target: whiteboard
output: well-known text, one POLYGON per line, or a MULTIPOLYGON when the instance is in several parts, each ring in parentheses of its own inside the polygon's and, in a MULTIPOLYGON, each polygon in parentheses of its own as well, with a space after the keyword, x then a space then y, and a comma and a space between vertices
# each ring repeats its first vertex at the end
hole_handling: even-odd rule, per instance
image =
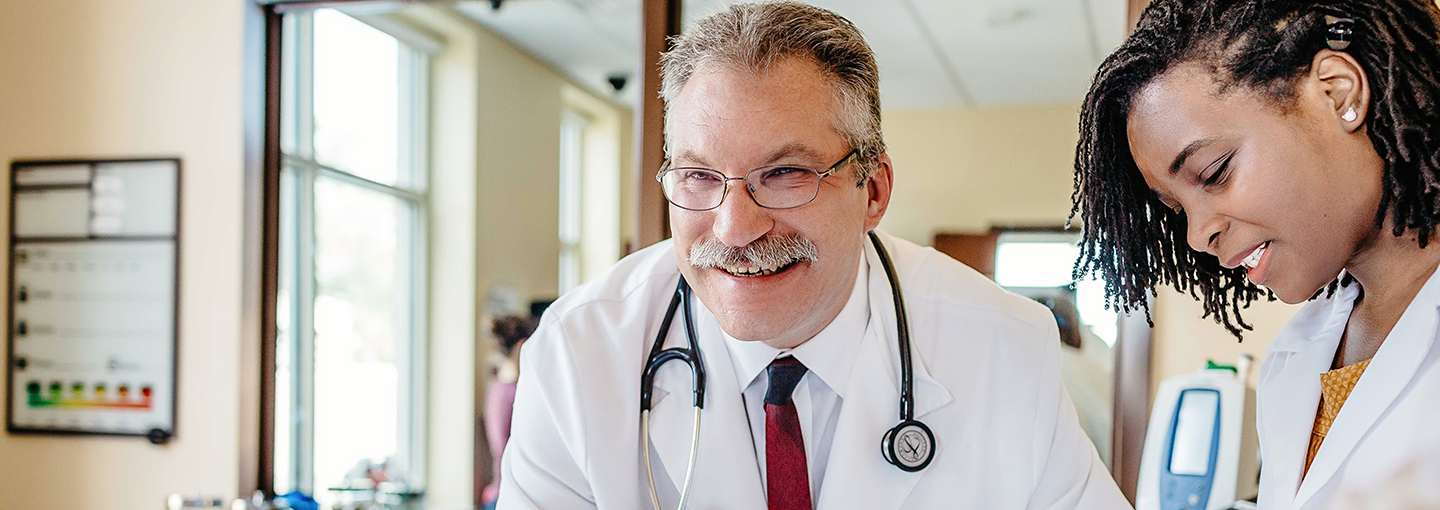
POLYGON ((175 435, 176 324, 177 314, 179 159, 106 161, 18 162, 12 165, 8 356, 7 426, 10 432, 84 433, 145 436, 159 444, 175 435))

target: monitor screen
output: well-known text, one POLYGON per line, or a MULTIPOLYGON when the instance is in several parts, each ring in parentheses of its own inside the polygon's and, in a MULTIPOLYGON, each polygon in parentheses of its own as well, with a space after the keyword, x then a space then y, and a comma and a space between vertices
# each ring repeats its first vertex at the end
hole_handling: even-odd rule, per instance
POLYGON ((1209 475, 1209 465, 1219 410, 1219 393, 1213 390, 1187 390, 1181 393, 1174 433, 1172 440, 1169 472, 1179 475, 1204 476, 1209 475))

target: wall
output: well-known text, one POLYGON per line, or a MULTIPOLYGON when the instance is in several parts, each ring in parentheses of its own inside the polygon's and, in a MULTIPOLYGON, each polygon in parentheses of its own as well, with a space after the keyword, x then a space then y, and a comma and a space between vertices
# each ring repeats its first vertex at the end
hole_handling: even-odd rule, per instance
POLYGON ((476 257, 476 154, 478 86, 478 46, 473 27, 452 13, 426 6, 407 9, 401 19, 429 31, 444 42, 441 52, 431 57, 429 135, 431 148, 429 186, 428 301, 429 311, 427 388, 428 392, 426 467, 427 501, 434 508, 467 508, 472 504, 473 422, 475 414, 475 369, 477 332, 476 257))
POLYGON ((1270 340, 1274 338, 1288 319, 1299 309, 1300 305, 1288 305, 1281 302, 1258 302, 1241 312, 1241 317, 1255 329, 1244 334, 1243 341, 1239 341, 1211 318, 1201 319, 1202 305, 1187 294, 1182 294, 1171 289, 1164 289, 1157 297, 1154 313, 1157 328, 1152 338, 1152 368, 1151 391, 1152 398, 1159 384, 1164 378, 1192 373, 1204 365, 1208 358, 1221 364, 1232 365, 1243 354, 1250 354, 1256 362, 1250 370, 1250 384, 1255 385, 1258 378, 1258 362, 1262 360, 1270 340))
POLYGON ((937 231, 983 231, 994 225, 1062 226, 1069 211, 1074 150, 1078 134, 1078 105, 1058 105, 991 109, 885 112, 883 129, 895 170, 895 194, 881 227, 895 235, 928 246, 937 231))
POLYGON ((178 156, 183 163, 178 435, 169 446, 153 446, 141 438, 0 436, 0 509, 160 509, 167 494, 175 492, 234 497, 238 478, 238 375, 241 282, 242 178, 241 70, 243 13, 241 2, 196 2, 192 0, 6 0, 0 7, 0 163, 20 158, 178 156))
POLYGON ((561 90, 566 81, 553 70, 489 31, 478 31, 480 77, 479 81, 477 171, 478 288, 483 292, 495 288, 513 289, 522 299, 555 296, 558 286, 558 196, 559 135, 561 116, 561 90))

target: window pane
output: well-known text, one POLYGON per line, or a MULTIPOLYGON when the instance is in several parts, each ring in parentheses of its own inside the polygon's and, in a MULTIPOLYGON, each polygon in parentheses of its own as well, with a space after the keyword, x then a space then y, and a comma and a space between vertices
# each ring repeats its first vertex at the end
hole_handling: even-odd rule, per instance
MULTIPOLYGON (((1057 287, 1071 284, 1073 266, 1079 255, 1079 246, 1069 242, 1029 242, 1025 241, 1009 242, 1002 241, 997 247, 995 282, 1006 287, 1057 287)), ((1093 333, 1107 344, 1113 346, 1117 334, 1118 322, 1117 312, 1106 308, 1104 283, 1092 278, 1084 281, 1076 282, 1076 303, 1082 322, 1091 327, 1093 333)))
POLYGON ((558 228, 561 246, 559 284, 561 294, 568 291, 581 283, 581 255, 580 250, 582 226, 581 212, 582 208, 581 200, 583 153, 583 137, 585 126, 585 120, 577 115, 567 112, 562 118, 560 134, 559 189, 559 223, 558 228))
POLYGON ((275 491, 279 493, 301 489, 294 463, 296 443, 295 424, 298 403, 295 394, 298 371, 294 354, 296 348, 297 320, 295 316, 297 267, 298 258, 296 213, 294 205, 297 178, 294 169, 286 167, 282 172, 279 247, 279 272, 276 307, 277 330, 275 358, 274 455, 273 463, 275 491))
POLYGON ((393 37, 332 9, 321 9, 314 12, 314 142, 316 159, 323 164, 386 184, 397 184, 399 179, 399 44, 393 37))
POLYGON ((315 242, 316 298, 314 302, 315 341, 314 397, 314 481, 323 507, 330 507, 328 489, 343 484, 346 473, 363 460, 379 463, 400 453, 398 421, 409 412, 402 408, 402 392, 410 386, 400 379, 409 346, 411 268, 410 248, 416 240, 411 233, 412 209, 400 199, 320 176, 315 182, 315 242))

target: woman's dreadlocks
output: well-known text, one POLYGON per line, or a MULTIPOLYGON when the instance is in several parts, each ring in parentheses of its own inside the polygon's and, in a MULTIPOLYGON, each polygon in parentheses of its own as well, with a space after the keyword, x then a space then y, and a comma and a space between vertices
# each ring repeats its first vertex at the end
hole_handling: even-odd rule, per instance
MULTIPOLYGON (((1190 63, 1206 65, 1225 89, 1239 88, 1260 94, 1283 109, 1296 96, 1296 85, 1307 72, 1316 53, 1327 47, 1328 24, 1339 18, 1354 19, 1354 32, 1346 51, 1359 62, 1372 88, 1366 122, 1368 137, 1384 163, 1383 192, 1375 223, 1393 220, 1395 236, 1413 228, 1424 248, 1440 217, 1440 13, 1430 0, 1158 0, 1145 9, 1134 32, 1120 48, 1103 62, 1082 107, 1071 218, 1080 213, 1084 233, 1074 276, 1078 279, 1097 272, 1106 280, 1108 303, 1128 311, 1148 309, 1148 298, 1157 284, 1169 285, 1203 302, 1205 312, 1238 338, 1251 327, 1240 318, 1240 310, 1269 293, 1249 283, 1241 269, 1224 269, 1214 256, 1188 249, 1186 217, 1165 206, 1148 188, 1131 155, 1126 131, 1128 115, 1136 93, 1175 66, 1190 63)), ((1327 286, 1332 293, 1340 281, 1327 286)))

